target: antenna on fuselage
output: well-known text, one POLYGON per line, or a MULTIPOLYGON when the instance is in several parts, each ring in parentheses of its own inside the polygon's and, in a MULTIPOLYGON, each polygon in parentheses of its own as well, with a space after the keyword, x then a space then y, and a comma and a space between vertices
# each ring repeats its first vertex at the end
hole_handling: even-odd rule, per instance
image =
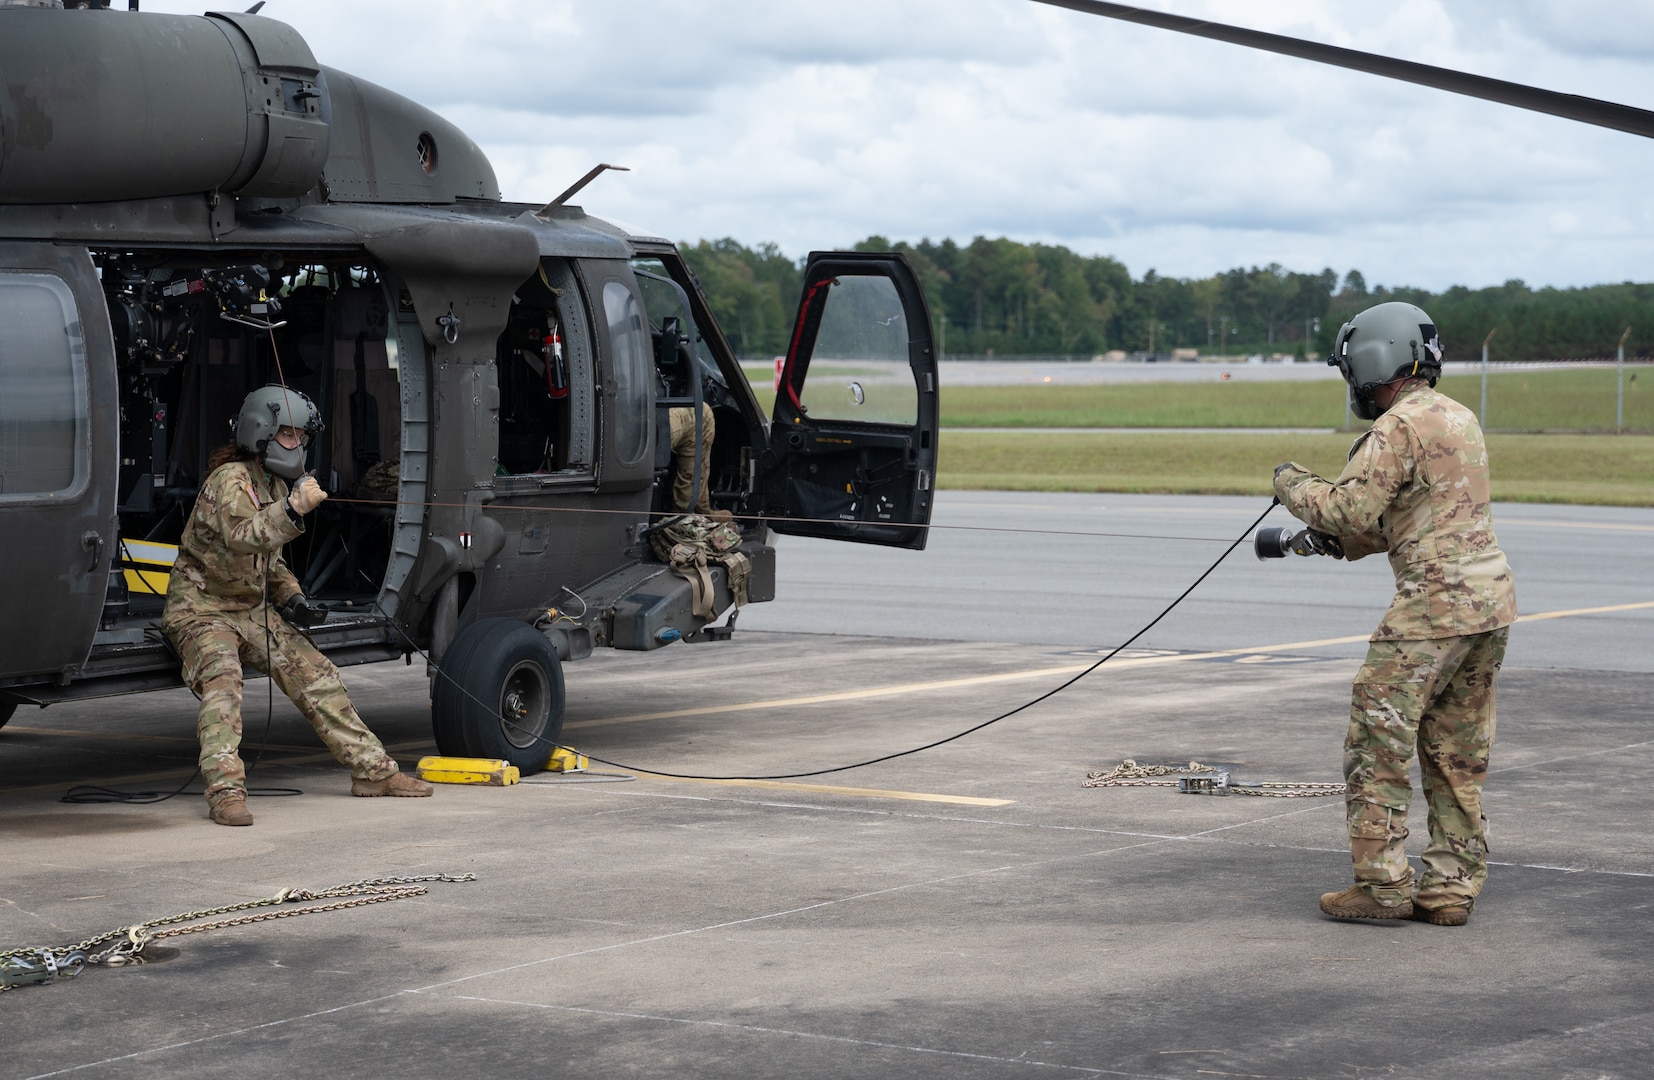
POLYGON ((555 209, 563 205, 567 200, 580 191, 605 170, 630 171, 629 167, 604 163, 596 166, 553 200, 536 212, 535 216, 544 219, 555 209))

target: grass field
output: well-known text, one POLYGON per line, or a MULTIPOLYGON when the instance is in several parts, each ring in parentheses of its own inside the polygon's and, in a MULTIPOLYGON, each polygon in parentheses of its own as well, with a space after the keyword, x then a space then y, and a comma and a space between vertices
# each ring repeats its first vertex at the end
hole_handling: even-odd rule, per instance
MULTIPOLYGON (((1352 434, 1275 434, 1221 430, 1227 428, 1336 428, 1345 420, 1342 382, 1223 382, 1215 371, 1211 382, 1085 385, 944 386, 938 487, 960 489, 1198 493, 1268 495, 1274 465, 1292 459, 1326 476, 1337 475, 1348 451, 1352 434), (965 431, 961 428, 1210 428, 1196 433, 1098 431, 1077 433, 965 431)), ((1572 371, 1503 372, 1490 375, 1488 409, 1494 432, 1488 436, 1495 499, 1518 501, 1654 506, 1654 424, 1654 378, 1628 379, 1625 386, 1626 428, 1645 434, 1501 434, 1499 428, 1610 429, 1614 421, 1615 371, 1586 369, 1572 371)), ((1474 408, 1480 408, 1480 377, 1456 376, 1442 380, 1441 389, 1474 408)), ((754 388, 767 411, 774 400, 768 379, 754 379, 754 388)))
MULTIPOLYGON (((1270 495, 1273 466, 1292 459, 1326 477, 1341 471, 1351 442, 1350 434, 1158 433, 1017 433, 945 431, 939 446, 938 487, 952 489, 1270 495)), ((1494 497, 1499 500, 1654 507, 1654 436, 1494 435, 1488 438, 1494 497)))
MULTIPOLYGON (((1189 383, 1150 383, 1067 385, 944 386, 941 397, 943 427, 1210 427, 1217 428, 1342 427, 1345 417, 1345 389, 1341 381, 1223 381, 1215 370, 1210 381, 1189 383)), ((1615 421, 1615 372, 1610 369, 1582 369, 1573 371, 1499 372, 1490 375, 1488 401, 1489 431, 1611 431, 1615 421)), ((1626 429, 1654 434, 1654 380, 1647 370, 1628 372, 1624 398, 1626 429)), ((1480 409, 1481 383, 1479 376, 1458 375, 1443 379, 1438 388, 1474 409, 1480 409)), ((769 377, 755 377, 752 383, 767 411, 773 400, 769 377)))

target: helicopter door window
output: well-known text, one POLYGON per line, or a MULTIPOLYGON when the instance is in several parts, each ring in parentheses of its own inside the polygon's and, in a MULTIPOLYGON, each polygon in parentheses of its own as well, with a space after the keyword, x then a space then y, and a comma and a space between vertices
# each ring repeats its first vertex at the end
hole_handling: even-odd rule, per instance
POLYGON ((0 276, 0 498, 72 495, 87 482, 89 449, 84 445, 89 436, 85 344, 73 295, 65 281, 47 274, 13 273, 0 276))
POLYGON ((800 400, 806 414, 814 419, 908 425, 915 424, 918 412, 918 391, 908 358, 909 334, 901 300, 894 283, 885 276, 841 276, 834 281, 827 297, 800 400))
POLYGON ((622 282, 611 280, 604 285, 603 298, 610 339, 615 397, 615 456, 621 464, 636 464, 645 452, 653 419, 650 413, 650 335, 635 294, 622 282))

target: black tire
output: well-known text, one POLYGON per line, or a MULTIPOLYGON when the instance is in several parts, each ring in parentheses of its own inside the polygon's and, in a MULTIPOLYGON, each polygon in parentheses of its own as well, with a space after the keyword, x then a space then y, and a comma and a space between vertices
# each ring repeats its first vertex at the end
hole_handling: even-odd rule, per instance
POLYGON ((474 624, 458 634, 444 657, 433 696, 433 729, 440 751, 446 755, 504 759, 528 776, 543 769, 561 732, 565 701, 565 688, 558 655, 544 635, 530 625, 511 619, 488 619, 474 624))
POLYGON ((439 753, 445 756, 464 757, 475 756, 468 747, 464 727, 466 711, 462 706, 467 700, 459 680, 466 669, 471 655, 482 638, 501 625, 522 625, 512 620, 490 619, 463 628, 455 636, 443 654, 432 689, 432 716, 433 734, 439 753))
POLYGON ((0 701, 0 728, 3 728, 13 715, 17 708, 17 703, 13 702, 0 701))

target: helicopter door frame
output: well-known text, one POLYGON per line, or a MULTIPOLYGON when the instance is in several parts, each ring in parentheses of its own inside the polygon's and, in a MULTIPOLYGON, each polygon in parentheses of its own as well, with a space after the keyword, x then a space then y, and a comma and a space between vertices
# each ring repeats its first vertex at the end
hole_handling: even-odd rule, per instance
POLYGON ((933 506, 939 420, 938 369, 927 304, 913 268, 901 253, 813 252, 806 262, 801 303, 779 379, 768 444, 757 469, 760 512, 775 532, 923 550, 933 506), (812 359, 821 360, 812 377, 812 359))
POLYGON ((65 678, 88 658, 105 607, 111 564, 117 548, 118 426, 116 362, 108 314, 98 275, 87 249, 38 244, 7 244, 0 248, 0 565, 5 568, 5 609, 31 617, 9 620, 0 654, 0 677, 61 673, 65 678))

